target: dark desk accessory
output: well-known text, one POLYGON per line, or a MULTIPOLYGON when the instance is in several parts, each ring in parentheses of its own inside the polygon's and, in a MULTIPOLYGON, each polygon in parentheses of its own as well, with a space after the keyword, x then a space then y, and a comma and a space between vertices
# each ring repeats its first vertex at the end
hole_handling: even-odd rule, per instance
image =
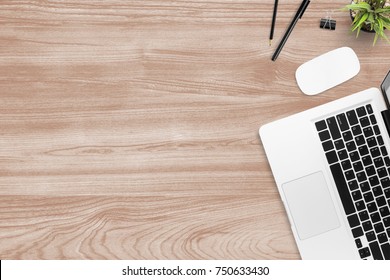
POLYGON ((272 57, 272 61, 275 61, 277 58, 286 42, 299 19, 302 18, 303 15, 306 9, 310 2, 309 0, 303 0, 293 19, 285 33, 275 52, 272 57))
POLYGON ((320 28, 324 29, 335 30, 336 28, 336 20, 333 20, 332 17, 332 11, 327 11, 327 13, 326 17, 321 19, 320 22, 320 28))
POLYGON ((273 37, 275 25, 277 12, 278 2, 278 0, 275 0, 274 4, 273 15, 272 20, 270 33, 269 40, 269 44, 271 47, 271 44, 273 37))
POLYGON ((326 19, 327 18, 322 18, 320 21, 320 28, 324 29, 335 30, 336 28, 336 20, 326 19))

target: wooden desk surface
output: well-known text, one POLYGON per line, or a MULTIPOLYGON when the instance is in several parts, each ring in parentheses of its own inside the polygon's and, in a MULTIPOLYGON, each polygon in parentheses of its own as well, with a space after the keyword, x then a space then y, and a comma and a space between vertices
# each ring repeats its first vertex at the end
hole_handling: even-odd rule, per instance
POLYGON ((348 1, 313 1, 293 32, 277 61, 271 62, 272 54, 301 1, 297 0, 280 2, 273 46, 269 48, 268 41, 274 0, 154 1, 27 1, 2 0, 0 7, 0 259, 299 259, 299 255, 292 234, 258 135, 258 128, 265 123, 373 86, 377 88, 390 66, 389 46, 382 41, 372 48, 372 34, 363 34, 357 39, 349 31, 350 19, 348 13, 336 11, 348 1), (351 46, 357 53, 361 62, 361 71, 358 76, 334 89, 315 97, 304 96, 297 87, 294 76, 297 67, 311 58, 341 46, 351 46), (319 29, 319 21, 331 8, 337 23, 336 31, 319 29))

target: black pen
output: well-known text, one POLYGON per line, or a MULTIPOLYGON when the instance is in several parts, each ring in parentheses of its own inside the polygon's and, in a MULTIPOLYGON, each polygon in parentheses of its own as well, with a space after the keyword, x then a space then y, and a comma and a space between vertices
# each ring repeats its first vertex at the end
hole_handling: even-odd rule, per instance
POLYGON ((272 61, 275 61, 280 53, 288 38, 295 26, 298 21, 303 15, 306 9, 310 2, 309 0, 303 0, 303 1, 300 6, 295 15, 287 30, 278 46, 275 52, 272 57, 272 61))
POLYGON ((275 25, 276 17, 277 14, 278 0, 275 0, 274 5, 273 15, 271 27, 269 39, 269 44, 271 47, 271 44, 273 37, 275 25))

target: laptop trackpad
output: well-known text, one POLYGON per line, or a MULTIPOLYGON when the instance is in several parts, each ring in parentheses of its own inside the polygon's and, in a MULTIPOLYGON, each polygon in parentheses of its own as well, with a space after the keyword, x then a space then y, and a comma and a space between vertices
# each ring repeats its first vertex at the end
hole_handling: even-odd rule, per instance
POLYGON ((318 172, 281 185, 286 198, 288 207, 294 224, 297 230, 300 239, 303 240, 323 233, 339 227, 340 225, 331 196, 322 172, 318 172))

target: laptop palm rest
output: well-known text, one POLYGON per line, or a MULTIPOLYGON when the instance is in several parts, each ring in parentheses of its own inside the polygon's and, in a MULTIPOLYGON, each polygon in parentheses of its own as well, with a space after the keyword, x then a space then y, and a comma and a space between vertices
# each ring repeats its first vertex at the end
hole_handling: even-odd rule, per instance
POLYGON ((340 225, 332 199, 330 195, 328 187, 322 172, 317 172, 307 176, 288 182, 282 185, 282 188, 285 195, 288 209, 294 225, 301 240, 307 239, 334 229, 338 228, 340 225))

